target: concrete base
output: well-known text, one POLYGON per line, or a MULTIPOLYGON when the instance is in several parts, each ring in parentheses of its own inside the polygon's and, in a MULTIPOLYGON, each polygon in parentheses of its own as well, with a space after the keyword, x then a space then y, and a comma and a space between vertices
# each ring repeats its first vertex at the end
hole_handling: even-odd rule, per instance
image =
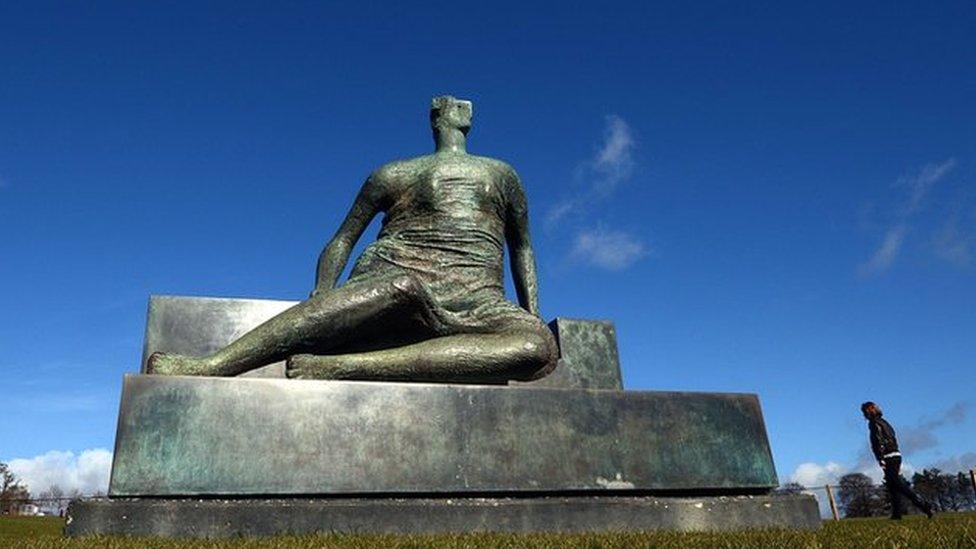
POLYGON ((818 529, 821 522, 816 502, 812 496, 763 496, 702 497, 594 496, 553 497, 397 499, 392 498, 276 499, 165 499, 107 498, 76 500, 68 509, 66 532, 68 536, 115 535, 210 538, 218 537, 324 533, 413 534, 485 532, 529 533, 534 532, 582 533, 587 532, 627 532, 655 530, 699 531, 762 528, 787 528, 818 529))

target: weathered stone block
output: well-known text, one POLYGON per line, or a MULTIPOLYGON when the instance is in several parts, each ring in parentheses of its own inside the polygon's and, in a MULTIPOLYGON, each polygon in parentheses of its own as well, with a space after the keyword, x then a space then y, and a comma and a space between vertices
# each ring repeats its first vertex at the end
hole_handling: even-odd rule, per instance
MULTIPOLYGON (((148 357, 154 352, 161 352, 197 356, 205 356, 221 349, 258 325, 297 303, 293 301, 175 296, 151 296, 149 302, 141 370, 145 373, 148 357)), ((244 374, 240 377, 284 377, 284 363, 280 362, 244 374)))
MULTIPOLYGON (((583 320, 559 317, 548 324, 556 337, 560 350, 559 366, 545 378, 525 384, 530 386, 622 390, 623 386, 619 362, 615 329, 613 323, 606 321, 583 320)), ((512 385, 521 385, 521 382, 511 382, 512 385)))
POLYGON ((536 532, 582 533, 587 532, 630 532, 654 530, 698 531, 755 528, 787 528, 818 529, 821 523, 815 500, 807 495, 781 497, 767 496, 684 497, 596 496, 505 498, 428 498, 230 499, 140 499, 136 498, 76 500, 69 506, 66 529, 68 536, 114 535, 210 538, 324 533, 417 534, 477 532, 531 533, 536 532))
POLYGON ((114 496, 239 495, 422 493, 488 493, 641 490, 645 491, 738 490, 742 493, 766 491, 778 483, 756 395, 585 390, 469 385, 148 376, 128 375, 125 379, 109 495, 114 496))

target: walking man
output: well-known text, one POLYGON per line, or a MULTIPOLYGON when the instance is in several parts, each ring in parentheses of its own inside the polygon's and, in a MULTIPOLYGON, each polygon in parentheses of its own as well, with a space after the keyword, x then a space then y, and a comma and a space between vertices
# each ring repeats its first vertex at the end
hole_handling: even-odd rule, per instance
POLYGON ((895 431, 889 423, 882 418, 882 411, 876 403, 869 401, 861 404, 861 411, 869 423, 870 441, 873 453, 883 470, 885 481, 891 504, 891 519, 900 520, 904 511, 901 495, 907 497, 913 504, 931 519, 933 515, 932 506, 917 495, 901 477, 900 472, 902 457, 898 447, 895 431))

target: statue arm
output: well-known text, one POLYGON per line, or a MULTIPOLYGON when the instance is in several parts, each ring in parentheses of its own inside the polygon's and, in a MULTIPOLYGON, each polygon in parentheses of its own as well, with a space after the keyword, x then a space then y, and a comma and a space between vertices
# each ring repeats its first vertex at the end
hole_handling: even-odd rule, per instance
POLYGON ((505 228, 506 238, 510 253, 511 269, 517 294, 519 305, 533 315, 539 316, 537 275, 533 249, 529 231, 527 202, 522 185, 517 175, 513 171, 510 176, 505 228))
POLYGON ((372 175, 364 184, 347 216, 331 240, 321 253, 318 261, 316 273, 316 284, 312 295, 335 288, 339 278, 347 263, 353 248, 369 224, 381 209, 383 195, 380 184, 372 175))

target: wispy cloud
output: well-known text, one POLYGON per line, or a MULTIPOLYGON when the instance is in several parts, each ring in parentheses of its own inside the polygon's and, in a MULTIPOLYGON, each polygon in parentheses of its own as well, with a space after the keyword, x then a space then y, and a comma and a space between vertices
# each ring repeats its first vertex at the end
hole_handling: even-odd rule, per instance
POLYGON ((107 491, 113 454, 107 449, 97 448, 85 450, 78 454, 68 451, 53 450, 41 455, 30 458, 19 458, 10 460, 9 467, 23 482, 34 496, 49 489, 53 486, 59 486, 66 494, 76 490, 84 494, 104 493, 107 491))
POLYGON ((908 227, 904 222, 888 229, 881 244, 870 258, 860 266, 859 272, 864 276, 880 273, 886 271, 894 262, 901 250, 908 227))
POLYGON ((972 469, 976 469, 976 452, 970 451, 940 460, 932 464, 932 468, 936 468, 944 472, 949 473, 964 472, 972 469))
MULTIPOLYGON (((961 266, 971 265, 976 247, 976 232, 971 231, 967 232, 961 224, 959 216, 955 214, 949 217, 933 240, 933 248, 937 256, 951 263, 961 266)), ((973 215, 973 226, 976 227, 976 215, 973 215)))
POLYGON ((858 271, 862 276, 878 275, 886 271, 894 264, 904 245, 907 236, 911 231, 913 219, 921 209, 927 197, 935 185, 949 174, 956 165, 956 160, 952 158, 939 163, 925 165, 918 173, 900 176, 893 187, 904 190, 905 194, 900 205, 893 212, 893 220, 885 231, 883 238, 878 246, 868 259, 859 266, 858 271))
POLYGON ((633 157, 633 151, 635 144, 631 129, 623 119, 616 115, 612 115, 607 118, 604 142, 597 154, 592 167, 598 175, 593 181, 593 190, 597 193, 605 196, 611 194, 620 183, 631 176, 634 164, 633 157))
POLYGON ((910 215, 917 211, 933 186, 947 175, 955 167, 956 161, 953 157, 939 164, 929 164, 923 167, 919 173, 900 177, 895 186, 907 187, 909 191, 908 201, 905 205, 905 214, 910 215))
POLYGON ((632 130, 624 119, 616 115, 611 115, 606 118, 603 136, 592 157, 581 163, 576 170, 576 177, 582 184, 579 191, 556 202, 545 214, 544 225, 548 232, 557 226, 573 225, 577 227, 569 256, 570 260, 583 262, 594 267, 615 271, 624 269, 647 254, 647 247, 638 236, 618 229, 612 231, 601 224, 594 227, 593 218, 597 216, 600 206, 612 198, 623 184, 633 176, 635 164, 634 157, 635 141, 632 130))
POLYGON ((571 215, 587 215, 588 209, 612 196, 622 182, 631 177, 634 167, 633 153, 635 142, 631 128, 624 119, 616 115, 607 116, 602 142, 592 157, 580 165, 577 170, 577 177, 585 183, 577 194, 557 201, 545 214, 545 226, 550 229, 571 215))
POLYGON ((648 253, 645 245, 632 235, 619 231, 610 231, 599 228, 580 232, 577 236, 571 254, 571 258, 602 268, 615 271, 624 269, 648 253))
POLYGON ((917 424, 902 431, 899 436, 900 448, 908 452, 917 452, 933 448, 939 444, 935 431, 947 426, 958 425, 966 421, 970 406, 967 402, 957 402, 942 413, 934 417, 925 419, 917 424))
POLYGON ((825 463, 808 462, 797 465, 790 477, 790 482, 795 482, 811 488, 828 484, 837 484, 841 477, 850 473, 862 473, 870 477, 876 482, 880 482, 884 475, 876 463, 869 467, 860 466, 855 467, 834 461, 829 461, 825 463))

